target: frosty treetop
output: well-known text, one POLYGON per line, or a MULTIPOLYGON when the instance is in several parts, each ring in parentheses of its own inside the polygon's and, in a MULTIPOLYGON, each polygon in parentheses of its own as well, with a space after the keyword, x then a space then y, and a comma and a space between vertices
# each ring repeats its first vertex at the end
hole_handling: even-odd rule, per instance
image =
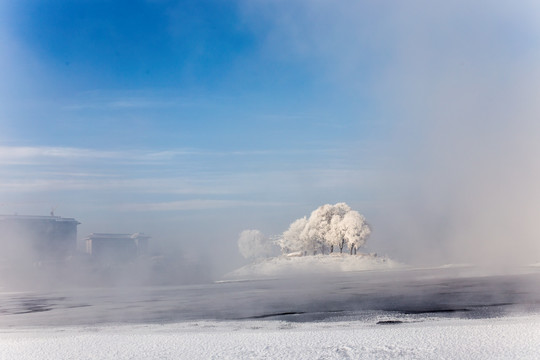
MULTIPOLYGON (((296 220, 279 236, 275 237, 274 244, 279 246, 283 254, 298 252, 305 254, 331 253, 339 248, 341 253, 345 249, 349 250, 350 254, 356 253, 356 249, 364 245, 371 232, 370 226, 366 223, 364 216, 353 210, 345 203, 338 203, 334 205, 328 204, 321 206, 312 212, 309 218, 304 217, 296 220)), ((241 235, 238 243, 241 253, 246 257, 255 257, 268 256, 271 252, 270 246, 271 242, 257 230, 245 230, 241 235)))
POLYGON ((321 206, 311 213, 309 218, 304 217, 293 222, 277 241, 283 252, 288 253, 300 251, 312 253, 320 252, 324 254, 328 250, 332 253, 338 247, 342 253, 344 248, 348 248, 351 254, 359 247, 364 245, 371 231, 363 216, 356 211, 352 210, 346 203, 338 203, 334 205, 328 204, 321 206))

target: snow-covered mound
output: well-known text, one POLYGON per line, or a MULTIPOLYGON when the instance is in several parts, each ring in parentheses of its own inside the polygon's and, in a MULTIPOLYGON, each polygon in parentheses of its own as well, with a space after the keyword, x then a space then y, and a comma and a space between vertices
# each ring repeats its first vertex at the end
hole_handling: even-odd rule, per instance
POLYGON ((261 260, 245 266, 227 274, 224 278, 233 279, 242 279, 270 277, 286 277, 292 275, 297 275, 319 273, 344 272, 374 270, 380 270, 404 267, 405 266, 386 257, 379 257, 373 254, 360 254, 356 255, 340 254, 331 254, 329 255, 301 256, 289 256, 285 255, 261 260))

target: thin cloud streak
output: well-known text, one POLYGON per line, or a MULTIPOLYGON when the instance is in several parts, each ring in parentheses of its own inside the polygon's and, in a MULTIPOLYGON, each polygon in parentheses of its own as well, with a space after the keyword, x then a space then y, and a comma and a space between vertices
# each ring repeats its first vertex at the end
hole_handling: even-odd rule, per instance
POLYGON ((164 211, 177 211, 198 210, 221 209, 225 208, 248 207, 284 206, 288 206, 293 203, 273 202, 243 201, 237 200, 223 200, 201 199, 195 199, 193 200, 188 200, 164 202, 152 203, 132 203, 122 204, 116 207, 118 211, 126 211, 130 212, 135 211, 146 212, 151 211, 155 212, 164 211))
POLYGON ((117 152, 95 150, 67 147, 31 147, 9 146, 0 146, 0 164, 15 164, 19 163, 24 164, 31 163, 37 159, 50 158, 81 159, 92 158, 96 159, 117 158, 123 155, 117 152))
POLYGON ((146 162, 150 163, 170 160, 178 157, 201 156, 211 157, 238 156, 295 155, 319 153, 325 154, 339 152, 339 148, 329 148, 314 150, 309 149, 275 150, 268 150, 216 151, 200 149, 177 149, 147 152, 139 150, 125 151, 107 151, 84 148, 66 147, 50 147, 44 146, 40 147, 18 146, 0 146, 0 165, 22 165, 43 164, 43 161, 47 159, 54 160, 61 159, 77 161, 92 160, 107 160, 132 163, 138 162, 142 163, 146 162))
POLYGON ((142 98, 121 98, 112 100, 76 103, 68 105, 62 107, 63 110, 69 111, 92 110, 113 110, 146 109, 182 108, 181 107, 195 106, 198 104, 194 102, 187 102, 183 99, 159 100, 154 100, 142 98))
POLYGON ((117 193, 133 193, 178 194, 229 194, 230 192, 223 189, 216 188, 212 185, 206 186, 197 185, 177 179, 126 179, 122 180, 94 179, 32 179, 28 180, 22 179, 16 179, 9 181, 1 181, 0 186, 3 191, 26 193, 31 192, 66 191, 80 190, 93 191, 114 191, 117 193))

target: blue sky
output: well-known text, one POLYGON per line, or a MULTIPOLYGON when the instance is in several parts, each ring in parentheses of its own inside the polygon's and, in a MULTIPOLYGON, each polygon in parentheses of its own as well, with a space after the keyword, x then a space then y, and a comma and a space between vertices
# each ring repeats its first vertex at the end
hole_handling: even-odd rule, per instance
MULTIPOLYGON (((440 221, 429 221, 430 216, 453 217, 455 192, 462 193, 462 182, 473 183, 470 177, 446 174, 471 174, 476 165, 460 158, 483 148, 495 157, 504 152, 495 140, 508 132, 509 119, 534 113, 534 100, 522 100, 534 92, 539 50, 538 7, 532 2, 517 6, 492 2, 441 4, 419 1, 410 3, 299 1, 21 1, 0 3, 0 193, 0 213, 47 214, 54 206, 58 215, 78 218, 81 237, 90 232, 147 232, 157 241, 201 258, 210 246, 232 259, 222 267, 231 267, 241 261, 236 252, 236 237, 245 228, 257 228, 269 234, 281 233, 291 221, 326 203, 347 202, 373 222, 373 247, 407 258, 411 251, 406 241, 425 245, 434 240, 431 231, 441 232, 440 221), (412 218, 423 219, 404 235, 400 228, 412 218), (492 136, 484 137, 485 128, 495 129, 492 136), (444 186, 432 186, 431 178, 444 186)), ((511 139, 536 132, 533 122, 523 119, 511 139)), ((494 166, 474 176, 474 180, 499 172, 494 166)))

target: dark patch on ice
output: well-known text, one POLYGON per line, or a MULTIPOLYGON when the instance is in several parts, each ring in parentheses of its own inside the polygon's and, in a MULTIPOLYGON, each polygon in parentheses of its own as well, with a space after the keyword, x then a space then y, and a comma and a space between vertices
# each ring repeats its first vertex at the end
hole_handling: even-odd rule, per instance
POLYGON ((43 312, 52 310, 52 307, 51 307, 46 304, 41 304, 32 302, 28 302, 23 304, 23 309, 20 311, 15 312, 12 314, 26 314, 30 313, 43 312))
POLYGON ((22 298, 18 309, 12 312, 12 314, 24 314, 33 313, 44 312, 52 310, 54 305, 51 301, 56 301, 54 300, 61 301, 65 298, 22 298))
POLYGON ((492 307, 509 306, 516 305, 516 303, 509 302, 506 302, 502 303, 497 303, 482 305, 474 305, 471 307, 492 307))
POLYGON ((402 324, 403 322, 404 321, 396 320, 385 320, 383 321, 379 321, 375 324, 380 325, 389 325, 402 324))
POLYGON ((273 320, 277 320, 296 323, 310 322, 325 321, 337 321, 348 312, 346 312, 343 310, 329 310, 325 311, 291 311, 276 313, 272 313, 252 316, 240 318, 235 318, 235 320, 265 319, 273 320))
POLYGON ((76 305, 70 305, 65 307, 68 309, 72 309, 76 308, 89 307, 92 305, 88 304, 78 304, 76 305))
POLYGON ((10 315, 16 315, 33 313, 44 312, 52 310, 58 307, 59 303, 65 302, 66 298, 64 297, 34 297, 26 296, 24 297, 16 297, 12 299, 9 299, 2 304, 2 308, 0 311, 0 313, 10 315))
POLYGON ((246 318, 244 319, 259 319, 275 317, 293 315, 301 315, 306 313, 304 312, 284 312, 280 313, 275 313, 269 314, 257 315, 246 318))
POLYGON ((487 315, 488 308, 500 308, 502 307, 516 305, 515 303, 509 302, 504 302, 500 303, 484 304, 479 305, 475 304, 472 304, 466 307, 460 307, 444 306, 440 307, 416 308, 407 308, 400 311, 405 314, 450 314, 459 313, 480 312, 484 315, 487 315))
POLYGON ((28 308, 28 310, 19 312, 12 313, 16 315, 33 313, 50 311, 53 308, 37 307, 28 308))

